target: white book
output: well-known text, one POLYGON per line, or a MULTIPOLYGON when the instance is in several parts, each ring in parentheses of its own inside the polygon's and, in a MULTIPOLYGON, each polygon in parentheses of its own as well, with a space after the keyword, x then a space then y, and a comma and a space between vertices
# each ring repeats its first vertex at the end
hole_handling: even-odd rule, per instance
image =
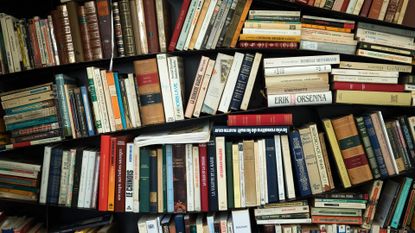
POLYGON ((342 75, 359 76, 363 76, 382 77, 386 77, 395 78, 399 77, 399 72, 395 71, 377 71, 371 70, 351 69, 342 69, 334 68, 331 70, 331 74, 336 75, 342 75))
POLYGON ((357 1, 352 13, 354 15, 359 15, 364 2, 364 0, 357 0, 357 1))
POLYGON ((292 169, 291 157, 290 148, 288 137, 287 135, 281 135, 281 141, 283 158, 284 168, 284 173, 286 188, 287 191, 286 195, 288 199, 295 199, 296 197, 295 192, 295 188, 293 178, 294 175, 292 169))
POLYGON ((219 211, 222 211, 227 210, 227 196, 226 175, 226 167, 225 146, 225 137, 215 137, 216 157, 216 163, 217 179, 218 201, 218 205, 219 211))
POLYGON ((126 164, 125 193, 125 212, 133 212, 134 200, 133 194, 134 192, 134 178, 135 174, 134 165, 134 143, 127 143, 126 148, 126 164))
MULTIPOLYGON (((18 72, 21 71, 20 60, 21 62, 21 57, 20 48, 18 48, 18 44, 17 46, 18 41, 16 37, 16 33, 14 29, 14 24, 15 18, 11 16, 6 16, 6 23, 8 34, 2 36, 4 37, 9 36, 10 47, 12 52, 13 60, 14 72, 18 72)), ((37 38, 41 40, 45 37, 41 36, 44 34, 40 31, 38 32, 42 33, 37 38)), ((40 25, 37 21, 36 26, 40 25)), ((46 53, 46 48, 42 47, 44 48, 43 52, 44 50, 46 53)), ((45 59, 45 64, 47 64, 47 62, 45 59)))
POLYGON ((109 119, 110 131, 112 132, 116 131, 116 125, 113 111, 112 106, 111 96, 107 80, 107 73, 105 70, 101 70, 101 74, 102 84, 104 92, 105 101, 107 110, 108 111, 109 119))
POLYGON ((170 86, 170 81, 167 62, 167 54, 157 54, 157 63, 160 82, 161 91, 162 93, 163 105, 166 122, 174 122, 175 120, 173 105, 172 98, 172 94, 170 86))
POLYGON ((139 147, 136 147, 134 144, 133 149, 133 157, 134 167, 133 186, 133 211, 134 213, 138 213, 139 211, 139 189, 140 169, 140 158, 139 147))
POLYGON ((328 175, 326 167, 324 160, 321 146, 321 142, 320 142, 317 128, 316 124, 311 124, 309 127, 311 135, 312 142, 314 150, 314 153, 316 157, 317 165, 319 170, 320 178, 323 190, 324 191, 329 191, 330 187, 328 175))
POLYGON ((308 213, 310 212, 308 204, 304 206, 285 206, 277 207, 263 208, 259 208, 254 210, 254 216, 258 217, 258 216, 277 215, 289 214, 302 213, 308 213))
POLYGON ((316 199, 314 202, 314 207, 321 207, 330 208, 347 209, 366 209, 366 203, 350 203, 338 202, 328 201, 316 199))
POLYGON ((183 50, 187 39, 187 37, 191 37, 193 35, 189 35, 189 33, 191 26, 191 22, 195 13, 197 5, 199 0, 192 0, 188 9, 184 23, 181 30, 180 35, 177 42, 176 47, 177 50, 183 50))
POLYGON ((128 83, 127 87, 128 95, 128 102, 130 111, 132 111, 135 118, 135 121, 132 122, 133 127, 140 127, 141 125, 140 113, 139 111, 137 95, 136 88, 134 80, 134 74, 130 73, 129 72, 128 77, 126 83, 128 83))
POLYGON ((394 47, 403 48, 411 50, 415 50, 415 44, 414 46, 413 38, 396 35, 392 34, 375 31, 359 28, 357 28, 355 37, 359 41, 376 44, 389 46, 394 47))
POLYGON ((43 162, 42 169, 42 173, 40 190, 39 199, 39 203, 46 204, 47 198, 48 181, 49 177, 49 173, 51 156, 52 147, 50 146, 45 146, 44 151, 43 162))
MULTIPOLYGON (((101 112, 100 105, 98 102, 97 96, 91 95, 91 100, 94 114, 95 124, 96 128, 98 133, 102 133, 104 132, 102 127, 101 112)), ((90 90, 88 91, 96 94, 94 95, 97 95, 97 91, 94 82, 94 67, 88 67, 86 68, 87 72, 88 83, 89 83, 88 87, 94 86, 94 90, 90 90)))
POLYGON ((204 102, 202 108, 202 112, 212 115, 216 113, 219 103, 220 99, 222 95, 227 78, 230 71, 233 60, 233 56, 231 56, 221 53, 220 52, 217 56, 212 76, 209 85, 204 102))
MULTIPOLYGON (((138 19, 134 19, 132 20, 137 20, 139 25, 139 33, 140 37, 138 41, 140 42, 140 46, 142 54, 147 54, 149 53, 148 49, 147 30, 146 32, 145 14, 137 14, 138 19)), ((137 9, 137 13, 140 12, 144 12, 144 1, 146 0, 135 0, 135 4, 137 9)))
POLYGON ((96 158, 97 152, 93 151, 89 151, 87 172, 86 175, 86 184, 85 193, 84 208, 91 208, 92 197, 93 189, 93 182, 96 162, 96 158))
POLYGON ((285 193, 284 170, 282 158, 282 152, 281 139, 280 135, 274 135, 275 149, 276 163, 277 177, 278 195, 279 201, 284 201, 285 199, 285 193))
POLYGON ((247 210, 236 210, 232 211, 233 233, 251 233, 251 230, 249 210, 245 209, 247 210))
POLYGON ((232 217, 233 216, 229 215, 227 221, 227 233, 233 233, 233 224, 232 217))
POLYGON ((282 226, 280 224, 276 224, 275 227, 275 233, 282 233, 282 226))
POLYGON ((193 146, 193 150, 192 154, 193 158, 193 166, 194 186, 194 211, 201 211, 201 201, 200 182, 200 175, 199 156, 199 147, 197 146, 193 146))
POLYGON ((211 214, 210 214, 206 216, 206 220, 209 232, 209 233, 213 233, 215 232, 214 227, 214 223, 215 213, 211 214))
POLYGON ((184 89, 185 85, 184 84, 183 61, 181 57, 175 56, 173 57, 167 57, 169 75, 170 79, 170 83, 172 95, 173 105, 175 120, 183 120, 184 118, 183 98, 184 94, 184 89))
POLYGON ((232 98, 235 87, 244 58, 244 54, 242 53, 236 52, 234 56, 233 62, 229 73, 219 105, 218 110, 225 113, 228 112, 229 108, 232 98))
POLYGON ((99 170, 100 158, 101 158, 99 152, 97 152, 95 162, 95 166, 93 176, 93 189, 91 197, 91 201, 90 208, 95 209, 96 209, 97 205, 98 190, 99 174, 100 168, 99 170))
POLYGON ((399 175, 399 170, 397 165, 396 162, 393 149, 386 129, 385 122, 383 118, 382 112, 381 111, 377 111, 376 114, 378 115, 380 124, 381 125, 381 129, 385 137, 385 141, 386 141, 387 148, 391 157, 392 164, 395 171, 395 174, 399 175))
POLYGON ((350 61, 341 61, 339 67, 339 68, 354 69, 361 69, 379 71, 395 71, 405 73, 411 73, 412 71, 412 66, 410 65, 398 65, 394 64, 376 63, 353 62, 350 61))
POLYGON ((251 96, 254 85, 259 67, 260 63, 261 63, 262 55, 261 53, 256 53, 253 61, 249 77, 247 82, 246 87, 242 101, 240 108, 242 110, 247 110, 251 96))
POLYGON ((256 180, 255 180, 256 198, 256 206, 260 206, 261 198, 261 190, 260 179, 261 169, 259 155, 260 157, 259 147, 259 143, 260 142, 256 141, 254 143, 254 153, 255 171, 255 176, 256 180))
POLYGON ((193 155, 192 157, 193 149, 193 145, 191 144, 187 144, 185 145, 186 155, 186 172, 187 198, 187 211, 194 211, 194 191, 193 162, 193 155))
POLYGON ((305 66, 318 65, 335 64, 339 64, 340 62, 340 57, 337 53, 336 55, 327 55, 305 56, 294 57, 272 58, 268 58, 264 59, 264 68, 280 67, 295 66, 305 66))
POLYGON ((348 6, 346 10, 346 13, 351 14, 352 14, 357 2, 357 0, 350 0, 348 6))
POLYGON ((322 20, 331 22, 335 22, 351 24, 355 24, 355 21, 351 20, 345 20, 341 19, 329 18, 317 16, 303 15, 302 17, 306 19, 322 20))
POLYGON ((60 180, 59 193, 58 204, 60 205, 64 205, 66 204, 67 192, 66 193, 67 189, 68 181, 70 162, 69 151, 67 150, 63 150, 62 156, 61 167, 61 173, 60 180))
POLYGON ((316 65, 312 66, 304 66, 286 67, 282 67, 266 68, 264 71, 264 75, 267 76, 278 76, 291 75, 302 74, 323 73, 328 73, 332 71, 331 66, 332 65, 316 65))
POLYGON ((208 27, 218 0, 211 0, 210 4, 207 11, 200 30, 199 35, 195 43, 194 49, 200 50, 208 27))
POLYGON ((68 178, 67 195, 66 203, 65 206, 70 207, 72 203, 73 190, 74 178, 75 169, 76 155, 76 149, 71 149, 69 154, 70 158, 70 166, 68 178))
POLYGON ((263 161, 262 167, 264 168, 263 171, 263 175, 262 175, 264 178, 263 183, 264 181, 264 200, 265 204, 267 204, 269 203, 268 196, 268 187, 267 178, 266 161, 266 150, 265 139, 262 139, 262 152, 263 156, 262 163, 263 161))
POLYGON ((141 233, 147 233, 147 224, 146 222, 149 217, 150 216, 142 216, 138 219, 137 224, 138 232, 141 233))
POLYGON ((151 215, 149 219, 147 219, 146 223, 147 231, 145 232, 150 233, 158 233, 158 229, 157 218, 153 216, 153 218, 151 215))
POLYGON ((81 171, 79 188, 78 195, 78 200, 77 207, 80 208, 84 208, 85 204, 86 194, 87 176, 89 164, 89 151, 85 150, 82 153, 82 160, 81 171))
MULTIPOLYGON (((130 81, 129 78, 130 74, 127 74, 127 78, 119 80, 122 82, 124 82, 126 98, 127 101, 126 102, 127 108, 123 110, 126 112, 128 111, 128 113, 130 117, 131 126, 127 126, 127 128, 132 127, 132 128, 136 128, 136 121, 137 116, 135 110, 134 112, 134 107, 132 101, 133 97, 131 92, 132 92, 131 88, 135 88, 134 86, 130 85, 130 81)), ((131 75, 133 75, 132 73, 131 75)), ((112 118, 111 116, 110 118, 112 118)))
POLYGON ((243 28, 242 33, 243 34, 248 34, 267 35, 272 35, 291 36, 301 36, 301 30, 294 30, 276 29, 265 29, 259 28, 261 29, 255 28, 243 28))
MULTIPOLYGON (((238 144, 234 143, 233 145, 232 143, 232 158, 233 172, 234 190, 240 190, 240 170, 239 165, 240 167, 239 156, 239 151, 238 144)), ((235 208, 239 208, 241 203, 241 195, 240 191, 234 191, 234 206, 235 208)))
POLYGON ((383 2, 382 6, 380 10, 380 13, 378 17, 378 20, 384 20, 387 10, 388 6, 390 1, 388 0, 383 0, 383 2))
POLYGON ((196 4, 196 6, 194 14, 190 22, 190 26, 187 38, 186 39, 183 50, 188 50, 191 39, 195 28, 204 2, 204 0, 198 0, 196 4))
POLYGON ((110 128, 108 112, 106 107, 105 96, 103 88, 103 86, 101 78, 101 74, 99 68, 94 68, 94 72, 93 73, 94 75, 93 80, 96 92, 98 103, 100 106, 100 117, 102 125, 103 131, 104 132, 110 132, 110 128))
POLYGON ((264 225, 273 224, 271 225, 278 224, 310 224, 311 222, 311 218, 304 218, 302 219, 277 219, 261 220, 257 220, 257 224, 260 225, 264 225))
POLYGON ((326 91, 324 92, 301 93, 295 94, 289 94, 273 95, 269 95, 267 96, 268 102, 268 107, 284 106, 305 105, 331 104, 332 102, 332 92, 330 91, 326 91))
POLYGON ((259 182, 256 182, 259 184, 260 192, 260 201, 259 205, 265 205, 265 184, 264 180, 267 178, 263 175, 265 175, 264 170, 266 170, 266 167, 263 167, 264 163, 264 157, 265 159, 263 152, 263 139, 259 139, 258 142, 258 164, 259 178, 259 182))
POLYGON ((196 102, 193 113, 194 118, 195 117, 199 117, 200 115, 201 110, 206 94, 207 90, 212 74, 215 62, 215 60, 209 59, 209 60, 203 79, 202 83, 200 86, 200 90, 197 97, 196 102))
POLYGON ((368 83, 374 83, 393 84, 397 84, 398 82, 398 78, 381 77, 363 76, 340 75, 333 75, 333 81, 348 82, 368 83))
POLYGON ((240 207, 244 208, 245 206, 246 208, 246 198, 245 191, 244 166, 244 159, 243 144, 241 141, 239 144, 238 142, 239 160, 239 168, 240 186, 240 207))
POLYGON ((203 233, 203 216, 202 214, 198 214, 196 218, 196 233, 203 233))
POLYGON ((301 13, 300 11, 291 11, 273 10, 249 10, 249 14, 248 16, 250 19, 254 17, 255 16, 281 16, 296 17, 300 17, 301 13))
MULTIPOLYGON (((6 58, 9 71, 9 73, 15 72, 13 64, 13 59, 10 41, 8 36, 4 36, 4 43, 6 54, 6 58)), ((3 13, 1 13, 0 20, 2 32, 3 35, 8 35, 7 28, 6 19, 7 15, 3 13)))

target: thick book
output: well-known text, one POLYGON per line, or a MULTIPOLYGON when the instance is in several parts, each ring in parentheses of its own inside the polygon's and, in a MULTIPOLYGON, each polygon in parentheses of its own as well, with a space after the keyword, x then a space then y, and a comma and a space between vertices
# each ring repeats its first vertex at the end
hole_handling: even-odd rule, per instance
POLYGON ((187 209, 186 176, 186 172, 185 149, 185 144, 174 144, 173 147, 173 176, 174 198, 174 213, 186 213, 187 209))
POLYGON ((112 48, 113 38, 111 35, 111 28, 112 24, 111 19, 111 8, 110 4, 108 0, 96 0, 97 12, 98 17, 99 29, 101 41, 102 50, 103 54, 103 58, 106 59, 110 58, 112 55, 113 50, 112 48))
POLYGON ((289 134, 291 153, 292 159, 295 173, 295 177, 296 187, 301 196, 307 196, 311 195, 311 189, 307 171, 303 149, 300 136, 298 131, 296 130, 295 130, 290 132, 289 134))
POLYGON ((60 178, 61 174, 62 156, 63 152, 62 148, 57 147, 53 147, 55 148, 52 148, 50 165, 49 172, 48 185, 46 203, 51 204, 58 204, 58 200, 60 187, 60 178))
POLYGON ((129 0, 122 0, 118 2, 119 8, 119 12, 121 25, 123 37, 123 42, 126 56, 131 56, 136 54, 135 47, 135 39, 133 34, 132 25, 131 11, 130 7, 129 0))

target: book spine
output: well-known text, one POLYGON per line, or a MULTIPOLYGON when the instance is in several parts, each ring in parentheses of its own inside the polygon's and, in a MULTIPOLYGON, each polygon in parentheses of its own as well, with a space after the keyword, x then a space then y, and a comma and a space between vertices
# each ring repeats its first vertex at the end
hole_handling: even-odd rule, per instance
POLYGON ((180 35, 178 38, 178 40, 175 48, 180 51, 184 49, 186 42, 186 41, 189 36, 190 38, 192 34, 191 27, 192 23, 196 10, 200 5, 201 8, 201 5, 198 0, 192 0, 189 6, 183 25, 181 29, 180 35))
POLYGON ((110 149, 111 137, 108 135, 102 135, 101 137, 100 154, 101 157, 100 162, 100 168, 99 179, 100 187, 98 195, 98 210, 102 211, 106 211, 108 206, 108 193, 109 189, 108 185, 109 175, 110 153, 110 149))
POLYGON ((167 145, 165 146, 166 154, 166 163, 167 183, 167 212, 169 213, 173 213, 174 211, 174 197, 173 178, 173 156, 172 145, 167 145))
POLYGON ((61 130, 59 129, 55 129, 57 130, 53 130, 46 132, 41 133, 33 134, 27 136, 23 136, 12 138, 10 139, 12 143, 17 143, 29 141, 37 140, 41 139, 54 137, 62 135, 61 134, 61 130))
POLYGON ((52 152, 49 171, 48 187, 47 192, 47 196, 46 203, 51 204, 58 204, 58 200, 60 185, 61 163, 62 165, 62 149, 53 149, 52 152))
POLYGON ((292 158, 294 163, 295 174, 297 186, 301 196, 306 196, 311 195, 311 189, 307 172, 307 169, 304 156, 301 140, 299 133, 295 130, 296 131, 292 131, 289 135, 291 147, 292 154, 292 158))
POLYGON ((204 74, 207 68, 207 63, 209 62, 209 58, 202 55, 196 75, 193 85, 188 102, 186 107, 185 116, 185 117, 190 118, 191 118, 194 110, 197 99, 198 94, 200 90, 200 86, 201 86, 203 80, 204 74))
POLYGON ((173 147, 173 170, 174 178, 173 176, 174 198, 174 213, 182 213, 186 212, 187 208, 187 198, 186 189, 187 185, 186 176, 186 170, 185 149, 185 145, 181 144, 174 144, 173 147))
POLYGON ((405 88, 404 85, 398 84, 394 85, 392 84, 388 84, 388 85, 384 84, 372 83, 374 84, 362 83, 339 82, 335 81, 337 82, 333 82, 333 86, 332 86, 334 90, 348 90, 377 91, 382 91, 387 92, 385 91, 392 92, 403 92, 405 88))
POLYGON ((44 149, 43 162, 42 171, 41 182, 39 198, 39 203, 46 204, 47 199, 48 181, 49 177, 49 173, 51 158, 51 152, 52 148, 50 146, 46 146, 44 149))
POLYGON ((128 0, 122 0, 118 2, 119 6, 120 18, 121 25, 123 37, 123 42, 125 50, 125 55, 127 56, 131 56, 136 54, 135 48, 135 44, 132 27, 131 17, 131 13, 129 4, 128 0))
POLYGON ((192 173, 193 173, 193 148, 192 144, 185 144, 185 157, 186 177, 186 193, 187 197, 186 198, 187 202, 187 206, 186 210, 190 212, 190 211, 194 211, 194 177, 192 173))
POLYGON ((183 120, 184 118, 183 100, 183 96, 182 94, 184 89, 183 82, 183 60, 179 57, 168 57, 167 59, 169 72, 171 91, 172 89, 174 116, 176 121, 179 120, 183 120))
POLYGON ((227 178, 226 170, 225 139, 224 137, 216 137, 215 139, 216 155, 216 167, 217 177, 218 199, 218 208, 220 211, 227 210, 228 206, 227 201, 227 194, 225 191, 227 186, 226 185, 226 176, 227 178))
POLYGON ((410 93, 389 92, 363 91, 336 90, 336 103, 362 104, 374 104, 379 105, 400 106, 410 106, 411 102, 411 97, 410 93), (365 94, 365 99, 359 99, 360 94, 365 94))
POLYGON ((215 9, 218 2, 218 0, 211 0, 207 10, 206 13, 205 17, 202 23, 200 30, 199 35, 195 43, 194 48, 195 49, 201 49, 205 38, 207 34, 207 31, 211 21, 213 20, 214 22, 213 14, 215 9))
POLYGON ((95 1, 89 1, 85 3, 86 18, 87 18, 88 31, 90 38, 90 43, 92 54, 92 58, 95 60, 102 59, 103 57, 102 47, 100 34, 98 17, 97 14, 97 10, 95 5, 95 1))
POLYGON ((302 93, 294 94, 272 95, 268 95, 267 100, 268 98, 268 107, 282 106, 303 105, 327 104, 328 104, 332 103, 332 93, 330 92, 316 92, 314 93, 302 93))
POLYGON ((118 105, 120 113, 122 128, 123 129, 127 129, 126 112, 127 112, 124 108, 124 103, 122 95, 126 93, 124 92, 122 92, 121 87, 119 86, 121 86, 120 82, 122 82, 122 78, 120 77, 119 76, 117 72, 115 72, 113 73, 114 77, 114 80, 116 91, 118 105))
MULTIPOLYGON (((252 0, 247 0, 241 13, 241 17, 239 18, 239 22, 237 23, 236 30, 235 30, 229 45, 229 47, 234 48, 235 48, 237 41, 242 39, 240 36, 240 33, 244 23, 245 19, 247 16, 249 10, 252 3, 252 0)), ((241 35, 242 36, 243 34, 241 35)))
POLYGON ((283 134, 288 134, 289 127, 287 126, 263 126, 241 127, 236 127, 218 126, 214 126, 211 131, 213 136, 237 137, 240 136, 248 135, 255 136, 271 136, 283 134))
MULTIPOLYGON (((134 187, 133 189, 134 183, 134 177, 135 173, 134 168, 134 144, 132 143, 127 143, 126 146, 126 169, 125 176, 126 174, 125 181, 125 212, 133 212, 133 208, 134 202, 133 197, 134 187)), ((102 155, 101 153, 101 157, 102 159, 102 155)))
POLYGON ((139 204, 139 211, 145 213, 151 212, 150 211, 150 152, 151 154, 150 149, 146 148, 139 148, 140 150, 140 181, 139 186, 140 184, 139 190, 140 194, 139 195, 140 199, 139 204))
POLYGON ((179 37, 184 23, 185 21, 186 15, 188 11, 189 6, 191 1, 189 0, 184 0, 181 7, 176 23, 168 49, 169 52, 173 52, 175 50, 177 43, 179 37))
POLYGON ((83 46, 84 57, 85 61, 89 61, 93 60, 93 58, 90 41, 90 36, 88 30, 88 23, 86 13, 85 6, 79 6, 78 8, 79 20, 81 37, 83 45, 82 48, 83 46))
POLYGON ((83 87, 80 87, 82 98, 82 103, 84 107, 86 119, 86 122, 88 131, 88 135, 91 136, 95 135, 95 131, 93 123, 93 119, 91 110, 89 102, 88 94, 87 89, 85 86, 81 86, 83 87))
POLYGON ((101 119, 100 108, 98 102, 94 81, 94 74, 93 67, 89 67, 87 68, 88 86, 88 91, 90 94, 90 96, 94 113, 95 125, 95 127, 98 133, 102 133, 103 132, 103 128, 101 119))
POLYGON ((168 39, 170 35, 170 31, 169 30, 170 26, 169 19, 170 21, 169 15, 170 17, 169 12, 167 8, 167 3, 163 0, 156 0, 155 4, 157 17, 157 22, 159 37, 160 52, 167 52, 168 40, 168 39))
POLYGON ((229 209, 235 208, 234 207, 234 196, 233 167, 232 161, 233 159, 232 142, 225 141, 225 147, 226 167, 226 176, 227 182, 226 180, 227 194, 227 204, 229 209))
POLYGON ((209 206, 209 211, 216 211, 219 209, 218 206, 218 198, 217 181, 216 162, 217 164, 216 157, 216 151, 215 146, 216 146, 214 141, 210 141, 207 145, 208 168, 209 198, 209 202, 208 200, 209 206))
POLYGON ((75 88, 73 94, 74 92, 75 104, 76 106, 75 111, 77 112, 79 125, 80 125, 80 135, 81 137, 85 137, 88 136, 87 129, 84 107, 82 103, 82 99, 81 95, 80 90, 79 88, 75 88))
POLYGON ((121 21, 119 7, 118 2, 114 2, 112 3, 113 13, 113 18, 115 43, 117 50, 117 55, 118 57, 122 57, 125 56, 124 38, 123 37, 121 21))
POLYGON ((159 54, 155 57, 157 58, 157 62, 159 74, 160 83, 162 95, 164 111, 165 118, 166 122, 174 122, 175 120, 175 113, 173 104, 172 99, 173 101, 172 94, 172 88, 170 84, 170 81, 171 77, 169 77, 168 67, 167 58, 168 60, 167 54, 159 54))
POLYGON ((149 208, 150 213, 157 213, 158 205, 158 201, 157 196, 158 198, 157 185, 157 176, 158 178, 157 169, 157 150, 155 149, 151 149, 150 152, 150 182, 150 210, 149 208))
POLYGON ((227 125, 230 126, 257 126, 278 125, 292 125, 292 114, 287 114, 281 113, 283 114, 247 114, 229 115, 228 118, 227 125))
POLYGON ((363 117, 357 117, 356 119, 357 127, 359 131, 360 136, 368 158, 372 173, 374 177, 374 178, 378 178, 381 176, 380 171, 377 164, 375 153, 371 144, 365 123, 363 117))
POLYGON ((44 124, 52 123, 57 121, 59 119, 54 115, 50 116, 48 116, 43 118, 30 120, 22 122, 6 125, 6 130, 10 131, 12 130, 16 130, 33 126, 44 124))
POLYGON ((412 178, 406 177, 402 189, 401 193, 400 191, 399 199, 396 205, 396 208, 391 221, 391 225, 389 225, 393 228, 398 228, 400 221, 404 208, 405 203, 413 180, 412 178))
POLYGON ((147 36, 148 44, 148 52, 151 53, 158 53, 160 50, 159 41, 159 37, 157 27, 157 22, 155 5, 155 1, 153 0, 145 0, 144 3, 144 7, 145 11, 144 11, 147 36))
POLYGON ((270 76, 291 75, 298 74, 319 73, 328 73, 332 71, 330 65, 318 65, 316 66, 312 66, 292 67, 283 67, 269 68, 265 69, 264 75, 266 76, 270 76))
POLYGON ((101 41, 102 53, 104 59, 107 59, 111 57, 113 52, 112 47, 112 41, 113 39, 111 33, 111 28, 113 23, 111 20, 111 9, 110 2, 107 0, 96 0, 97 13, 98 19, 99 29, 101 41))
POLYGON ((233 110, 239 110, 241 105, 245 90, 247 85, 254 59, 254 55, 252 54, 246 54, 239 73, 238 76, 231 100, 230 105, 230 109, 233 110))
POLYGON ((275 143, 273 138, 266 138, 265 140, 266 164, 267 175, 268 195, 268 202, 270 203, 277 202, 278 200, 278 194, 277 179, 274 178, 277 177, 276 159, 275 154, 275 143))
POLYGON ((193 166, 193 171, 194 191, 194 211, 201 211, 201 198, 200 187, 201 189, 200 180, 200 173, 199 154, 199 147, 197 146, 192 146, 193 166))
POLYGON ((312 143, 314 148, 314 152, 315 154, 321 181, 323 191, 327 191, 331 190, 329 182, 328 175, 322 152, 321 145, 318 134, 317 125, 313 124, 309 126, 311 135, 312 143))
POLYGON ((199 157, 200 171, 201 201, 201 211, 206 212, 210 211, 209 210, 209 179, 208 174, 209 176, 208 169, 208 162, 207 149, 207 145, 205 144, 199 144, 199 157))

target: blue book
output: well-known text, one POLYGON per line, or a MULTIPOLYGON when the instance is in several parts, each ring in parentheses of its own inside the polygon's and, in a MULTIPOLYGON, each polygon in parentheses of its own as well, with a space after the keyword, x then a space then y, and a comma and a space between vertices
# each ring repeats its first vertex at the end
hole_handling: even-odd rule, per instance
POLYGON ((167 170, 166 165, 167 167, 166 154, 166 145, 163 145, 162 148, 162 179, 163 185, 162 183, 163 199, 163 211, 164 213, 167 212, 167 170))
POLYGON ((118 74, 117 72, 114 72, 114 81, 116 89, 118 102, 122 124, 123 129, 127 129, 127 125, 125 115, 125 111, 123 106, 122 95, 119 81, 118 74))
POLYGON ((59 193, 60 187, 60 183, 61 169, 62 159, 63 149, 58 147, 53 147, 51 153, 51 158, 49 168, 49 175, 47 193, 47 202, 45 203, 52 204, 58 204, 59 193))
POLYGON ((182 214, 177 214, 179 215, 175 215, 174 218, 175 223, 176 233, 185 233, 185 232, 184 215, 182 214))
POLYGON ((234 90, 231 101, 230 105, 230 109, 233 110, 239 110, 242 102, 246 87, 248 81, 254 58, 254 55, 249 53, 244 56, 244 59, 241 66, 241 67, 234 90))
POLYGON ((168 144, 170 145, 166 145, 166 159, 167 187, 167 212, 172 213, 174 212, 174 197, 173 178, 173 160, 172 149, 172 145, 168 144))
POLYGON ((394 228, 398 228, 400 221, 405 205, 412 183, 413 179, 405 176, 404 181, 397 204, 396 205, 395 211, 391 221, 391 227, 394 228))
POLYGON ((54 100, 49 100, 47 101, 37 102, 19 106, 14 108, 4 109, 6 115, 18 114, 21 113, 38 110, 41 109, 54 106, 55 104, 54 100))
POLYGON ((266 164, 267 177, 268 193, 268 202, 271 203, 278 202, 279 198, 278 197, 277 174, 275 148, 275 142, 273 138, 266 138, 265 141, 266 164))
POLYGON ((72 134, 70 121, 69 116, 69 108, 67 105, 67 100, 64 89, 64 85, 66 84, 70 84, 75 85, 76 81, 75 79, 70 77, 63 74, 56 74, 55 77, 56 87, 56 91, 58 103, 59 112, 61 116, 64 136, 71 136, 72 134))
POLYGON ((289 135, 291 154, 292 157, 295 174, 296 179, 295 180, 297 188, 300 194, 300 196, 307 196, 312 194, 311 189, 311 188, 308 176, 306 164, 303 151, 300 134, 297 130, 295 130, 291 132, 290 131, 289 135))
POLYGON ((39 118, 21 122, 10 124, 6 125, 7 132, 8 131, 15 130, 29 127, 37 125, 50 123, 59 121, 56 115, 52 115, 43 118, 39 118))
POLYGON ((80 88, 82 97, 82 100, 84 107, 86 118, 87 127, 88 131, 88 136, 94 136, 95 134, 94 123, 91 110, 90 103, 89 101, 87 88, 85 86, 81 86, 80 88))
POLYGON ((210 141, 207 145, 208 166, 208 172, 209 192, 209 202, 208 200, 209 206, 209 211, 218 211, 218 200, 217 181, 216 160, 216 152, 215 141, 210 141))
POLYGON ((367 130, 367 131, 371 145, 373 149, 378 167, 380 172, 381 178, 385 178, 388 177, 388 173, 386 167, 378 139, 376 135, 374 127, 370 116, 364 116, 364 123, 367 130))

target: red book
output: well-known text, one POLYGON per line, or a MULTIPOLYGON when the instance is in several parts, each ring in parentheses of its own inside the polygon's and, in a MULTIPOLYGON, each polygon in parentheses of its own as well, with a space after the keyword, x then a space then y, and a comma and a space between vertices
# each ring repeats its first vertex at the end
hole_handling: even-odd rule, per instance
POLYGON ((344 0, 341 8, 340 11, 345 13, 347 10, 350 0, 344 0))
POLYGON ((146 29, 148 43, 148 47, 149 53, 156 53, 160 52, 159 41, 156 13, 155 5, 155 1, 153 0, 144 0, 144 10, 146 29))
POLYGON ((355 225, 361 225, 362 223, 362 217, 360 216, 357 217, 353 216, 312 216, 311 219, 312 219, 312 223, 321 224, 336 224, 355 225))
POLYGON ((98 210, 101 211, 107 211, 108 205, 108 189, 109 173, 110 155, 111 137, 108 135, 102 135, 101 138, 100 154, 101 158, 100 157, 99 179, 99 183, 98 204, 98 210))
POLYGON ((127 136, 122 136, 117 138, 117 154, 116 165, 115 196, 115 200, 114 211, 117 212, 124 212, 125 210, 125 195, 126 163, 126 150, 127 136))
POLYGON ((111 137, 110 140, 110 152, 109 167, 108 188, 108 208, 107 206, 108 211, 114 211, 115 193, 116 181, 116 173, 117 169, 116 169, 117 149, 117 137, 111 137))
POLYGON ((178 19, 177 19, 176 23, 168 49, 168 51, 173 52, 175 49, 178 39, 180 35, 181 30, 184 23, 187 12, 191 1, 189 0, 184 0, 182 4, 178 19))
POLYGON ((400 84, 384 84, 368 83, 370 84, 364 83, 343 82, 334 82, 332 86, 332 89, 337 90, 349 90, 370 91, 374 91, 395 92, 404 92, 405 88, 404 85, 400 84))
POLYGON ((208 178, 208 163, 207 152, 207 148, 206 144, 199 144, 199 160, 200 172, 201 200, 201 211, 206 212, 210 211, 209 210, 209 206, 208 199, 209 201, 208 178))
POLYGON ((372 0, 365 0, 359 15, 363 17, 367 17, 369 13, 370 8, 372 3, 372 0))
POLYGON ((282 125, 292 125, 292 114, 290 113, 283 113, 281 114, 249 114, 229 115, 228 118, 227 125, 230 126, 259 126, 282 125))

